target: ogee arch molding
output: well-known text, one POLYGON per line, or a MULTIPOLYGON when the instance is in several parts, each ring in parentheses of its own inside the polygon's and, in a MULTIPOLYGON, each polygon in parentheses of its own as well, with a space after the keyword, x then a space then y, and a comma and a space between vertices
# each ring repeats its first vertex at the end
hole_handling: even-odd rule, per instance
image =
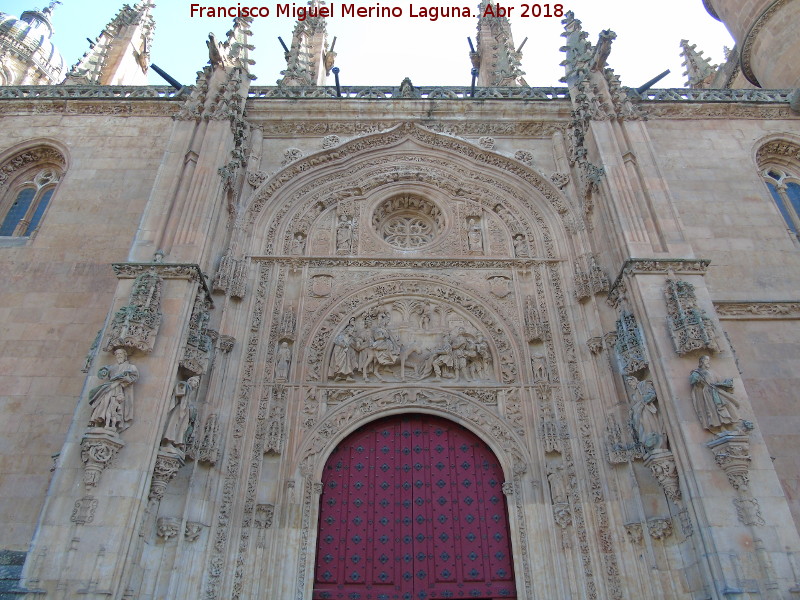
POLYGON ((504 212, 503 217, 510 234, 528 232, 535 246, 535 254, 543 258, 555 258, 570 254, 563 232, 582 217, 580 210, 573 207, 555 186, 541 174, 517 161, 479 148, 463 140, 431 131, 414 124, 406 123, 384 132, 367 135, 293 162, 267 180, 254 194, 241 219, 240 225, 250 240, 247 252, 253 255, 288 254, 291 236, 308 228, 320 214, 346 199, 371 197, 376 190, 392 186, 410 186, 419 189, 435 189, 457 200, 467 200, 487 211, 504 212))

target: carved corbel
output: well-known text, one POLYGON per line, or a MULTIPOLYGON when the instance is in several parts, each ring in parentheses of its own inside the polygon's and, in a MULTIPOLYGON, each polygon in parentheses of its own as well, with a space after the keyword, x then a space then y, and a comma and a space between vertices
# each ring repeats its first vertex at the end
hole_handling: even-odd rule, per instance
POLYGON ((155 500, 160 501, 163 497, 168 484, 175 476, 184 463, 184 455, 180 450, 173 448, 161 448, 157 454, 156 461, 152 477, 149 496, 149 500, 155 500))
POLYGON ((174 517, 160 517, 157 521, 157 535, 165 541, 168 541, 172 538, 177 537, 180 529, 181 519, 174 517))
POLYGON ((91 428, 85 433, 81 443, 81 458, 84 464, 84 483, 88 490, 97 485, 102 473, 112 462, 124 443, 117 433, 103 428, 91 428))
POLYGON ((674 502, 679 501, 682 497, 676 465, 672 452, 668 450, 663 449, 659 450, 654 450, 646 456, 644 463, 651 471, 654 476, 658 481, 668 498, 674 502))
POLYGON ((648 520, 647 524, 649 533, 652 539, 661 540, 671 535, 673 530, 672 518, 655 518, 648 520))
POLYGON ((717 464, 725 473, 731 485, 740 492, 746 492, 749 488, 749 467, 751 460, 748 436, 737 433, 730 433, 721 435, 707 444, 713 453, 717 464))
POLYGON ((643 528, 641 523, 630 523, 625 525, 625 529, 629 540, 632 544, 637 545, 641 544, 643 540, 643 528))

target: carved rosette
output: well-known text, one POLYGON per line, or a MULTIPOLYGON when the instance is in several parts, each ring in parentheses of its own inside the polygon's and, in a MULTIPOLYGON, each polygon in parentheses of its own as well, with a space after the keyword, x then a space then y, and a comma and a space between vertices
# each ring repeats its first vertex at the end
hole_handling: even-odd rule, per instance
POLYGON ((148 353, 152 351, 162 317, 160 306, 163 282, 161 277, 154 268, 137 275, 133 284, 128 304, 117 311, 110 325, 104 350, 111 351, 120 347, 135 349, 148 353))
POLYGON ((84 464, 84 483, 88 489, 96 486, 103 471, 109 466, 120 449, 125 445, 115 431, 99 428, 92 428, 85 433, 81 443, 81 458, 84 464))
POLYGON ((664 289, 668 314, 667 321, 675 350, 679 355, 683 355, 694 350, 705 349, 715 351, 719 349, 716 340, 716 333, 712 322, 703 310, 698 307, 693 285, 684 281, 679 281, 668 279, 664 289))
POLYGON ((726 474, 731 485, 738 491, 747 492, 749 485, 749 466, 751 462, 748 436, 739 434, 726 434, 719 437, 706 444, 714 454, 716 463, 726 474))
POLYGON ((662 449, 660 450, 655 450, 646 456, 644 463, 648 467, 663 489, 667 497, 674 502, 678 501, 682 498, 676 464, 672 452, 668 450, 662 449))
POLYGON ((184 463, 183 453, 175 449, 162 448, 157 455, 150 488, 149 500, 156 500, 160 501, 163 497, 168 484, 175 476, 184 463))

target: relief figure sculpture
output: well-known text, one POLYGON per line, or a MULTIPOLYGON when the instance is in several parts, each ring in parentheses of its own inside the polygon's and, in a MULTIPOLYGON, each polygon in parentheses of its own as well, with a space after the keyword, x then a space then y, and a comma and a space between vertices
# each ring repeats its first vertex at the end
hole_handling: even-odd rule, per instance
POLYGON ((407 303, 399 314, 407 317, 400 329, 392 326, 392 310, 387 307, 373 309, 352 318, 333 339, 329 357, 328 378, 333 381, 354 381, 355 373, 360 372, 365 382, 369 381, 372 375, 380 381, 398 381, 427 379, 458 381, 477 381, 491 379, 493 360, 489 340, 483 335, 460 326, 449 332, 444 327, 431 325, 432 315, 439 309, 430 303, 414 300, 407 303))

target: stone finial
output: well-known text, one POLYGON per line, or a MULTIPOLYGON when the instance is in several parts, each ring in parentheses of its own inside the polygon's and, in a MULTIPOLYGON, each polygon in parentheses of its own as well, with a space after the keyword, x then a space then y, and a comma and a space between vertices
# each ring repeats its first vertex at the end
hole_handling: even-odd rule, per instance
MULTIPOLYGON (((146 85, 150 60, 150 49, 152 45, 155 25, 151 12, 154 6, 151 0, 144 0, 133 6, 126 4, 103 29, 98 37, 90 44, 90 48, 70 70, 64 80, 64 84, 123 85, 146 85), (115 58, 122 55, 121 60, 115 58)), ((52 12, 52 8, 61 2, 51 2, 45 11, 52 12)))
POLYGON ((688 41, 684 39, 680 43, 682 50, 681 54, 684 59, 683 65, 687 70, 682 74, 688 77, 688 81, 683 85, 695 89, 704 89, 710 87, 716 74, 718 66, 710 64, 708 60, 702 56, 703 52, 696 50, 696 44, 690 45, 688 41))
POLYGON ((282 78, 277 81, 279 86, 312 86, 323 85, 334 64, 336 55, 333 49, 335 42, 328 48, 326 24, 326 16, 330 15, 330 9, 324 6, 324 0, 310 0, 308 7, 303 12, 303 20, 297 20, 293 33, 291 45, 285 56, 287 63, 286 69, 281 72, 282 78))
POLYGON ((523 41, 518 48, 515 46, 508 16, 503 13, 504 7, 497 5, 491 0, 482 0, 480 5, 476 40, 477 48, 469 54, 473 67, 479 70, 477 85, 481 87, 512 87, 528 85, 523 77, 524 73, 521 68, 522 48, 527 40, 523 41))

